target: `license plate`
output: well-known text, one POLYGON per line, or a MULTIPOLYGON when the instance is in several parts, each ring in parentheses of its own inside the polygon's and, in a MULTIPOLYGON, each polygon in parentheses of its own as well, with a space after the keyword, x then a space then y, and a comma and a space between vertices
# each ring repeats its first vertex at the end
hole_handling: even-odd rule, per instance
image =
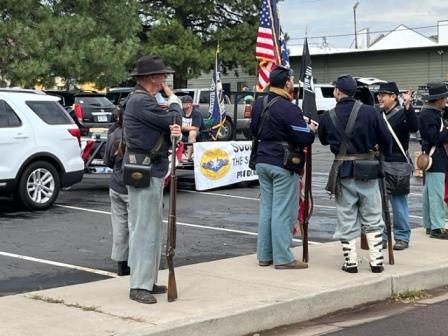
POLYGON ((97 116, 98 120, 98 122, 106 122, 108 121, 107 116, 97 116))

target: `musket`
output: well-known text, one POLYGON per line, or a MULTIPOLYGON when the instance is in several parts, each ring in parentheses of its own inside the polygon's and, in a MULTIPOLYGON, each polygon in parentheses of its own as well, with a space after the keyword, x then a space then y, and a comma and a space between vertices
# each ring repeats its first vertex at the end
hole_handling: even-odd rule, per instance
MULTIPOLYGON (((166 258, 169 272, 168 279, 167 297, 169 302, 175 301, 178 298, 174 267, 174 259, 176 244, 176 197, 177 187, 176 164, 176 156, 177 138, 171 135, 172 148, 170 174, 170 194, 169 203, 167 235, 166 254, 166 258)), ((174 125, 176 122, 176 114, 174 111, 174 125)))
POLYGON ((390 265, 394 265, 394 255, 392 245, 392 227, 387 192, 384 174, 383 165, 384 158, 382 154, 380 154, 381 175, 380 182, 380 189, 382 202, 383 218, 384 219, 387 231, 387 241, 388 259, 390 265))
POLYGON ((306 147, 305 172, 304 176, 306 177, 304 188, 304 202, 303 217, 303 221, 301 225, 302 233, 302 259, 305 263, 309 261, 308 240, 308 229, 310 214, 310 201, 312 205, 311 185, 312 163, 311 155, 312 155, 311 145, 306 147))

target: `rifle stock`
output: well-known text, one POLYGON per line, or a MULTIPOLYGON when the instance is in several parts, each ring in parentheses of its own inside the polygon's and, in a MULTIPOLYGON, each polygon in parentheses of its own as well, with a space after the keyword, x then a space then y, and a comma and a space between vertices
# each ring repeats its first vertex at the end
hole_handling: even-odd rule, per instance
POLYGON ((175 301, 178 297, 177 292, 177 286, 175 277, 174 264, 174 259, 176 244, 176 197, 177 187, 176 164, 176 147, 177 143, 176 138, 172 137, 172 149, 170 181, 170 188, 169 211, 167 233, 166 256, 167 264, 169 272, 168 278, 167 297, 169 302, 175 301))
POLYGON ((366 236, 364 232, 361 232, 361 241, 360 245, 361 249, 365 250, 369 250, 369 248, 366 236))
MULTIPOLYGON (((394 265, 394 255, 392 245, 392 227, 388 200, 386 187, 384 175, 384 171, 382 171, 382 176, 380 179, 380 187, 382 203, 383 216, 385 223, 387 231, 387 241, 388 259, 390 265, 394 265)), ((381 155, 381 170, 383 170, 383 155, 381 155)))

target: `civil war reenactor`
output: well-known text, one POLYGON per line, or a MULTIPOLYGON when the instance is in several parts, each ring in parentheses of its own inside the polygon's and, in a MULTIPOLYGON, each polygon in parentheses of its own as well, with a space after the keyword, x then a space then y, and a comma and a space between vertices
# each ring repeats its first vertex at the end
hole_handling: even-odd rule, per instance
MULTIPOLYGON (((393 233, 395 241, 393 248, 395 250, 403 250, 409 247, 410 234, 408 205, 407 196, 410 191, 410 177, 412 173, 412 164, 410 160, 408 152, 410 133, 418 131, 418 118, 411 104, 411 97, 410 92, 406 91, 401 94, 395 82, 389 82, 385 83, 381 83, 378 92, 378 100, 382 116, 393 139, 392 144, 392 150, 391 154, 384 157, 383 167, 388 198, 392 206, 393 218, 393 233), (403 106, 401 106, 398 99, 401 95, 403 102, 403 106)), ((383 250, 387 245, 387 233, 386 228, 383 234, 383 250)))
POLYGON ((297 105, 293 104, 294 74, 292 70, 279 64, 270 74, 270 88, 267 96, 259 98, 254 104, 251 127, 252 133, 256 137, 256 141, 252 148, 252 153, 255 157, 254 161, 260 184, 260 202, 258 226, 257 257, 260 266, 265 267, 274 264, 275 269, 303 269, 308 267, 307 263, 295 259, 290 247, 292 236, 292 229, 296 219, 299 189, 298 191, 299 171, 303 166, 303 147, 314 142, 317 127, 314 123, 307 124, 304 119, 302 111, 297 105), (292 159, 296 155, 296 160, 292 159))
POLYGON ((420 133, 422 140, 422 150, 431 157, 431 163, 425 174, 425 183, 423 193, 423 225, 426 229, 426 233, 432 238, 443 239, 448 239, 448 232, 445 228, 444 185, 444 179, 448 169, 448 157, 444 145, 448 144, 448 131, 443 120, 443 114, 447 103, 448 91, 446 84, 441 82, 432 82, 427 84, 428 90, 428 95, 421 97, 427 102, 423 107, 420 113, 420 133))
POLYGON ((356 249, 356 238, 360 236, 361 230, 365 233, 369 246, 371 271, 375 273, 383 272, 382 237, 384 222, 382 216, 381 198, 379 182, 380 170, 379 163, 374 154, 376 144, 385 155, 390 154, 391 139, 385 125, 378 112, 371 106, 366 105, 354 99, 357 88, 357 84, 351 75, 340 75, 334 83, 335 87, 333 93, 337 103, 335 108, 323 114, 319 127, 319 137, 322 145, 330 145, 330 150, 335 155, 326 190, 335 195, 337 218, 337 224, 334 237, 341 241, 345 260, 341 270, 350 273, 358 273, 358 261, 356 249))
POLYGON ((167 292, 167 286, 157 285, 157 280, 163 242, 163 231, 162 214, 164 177, 168 170, 168 151, 171 141, 170 137, 181 137, 181 101, 166 84, 166 75, 175 72, 165 66, 163 60, 157 56, 144 56, 137 60, 135 68, 130 74, 137 82, 136 88, 126 103, 123 122, 126 148, 123 167, 124 181, 128 186, 128 198, 129 202, 128 215, 130 233, 128 262, 131 270, 130 279, 130 299, 147 304, 152 304, 158 302, 152 294, 161 294, 167 292), (157 93, 163 90, 168 99, 168 110, 161 107, 156 98, 157 93), (126 174, 127 166, 131 172, 132 167, 136 167, 134 173, 126 174), (150 164, 150 169, 143 167, 150 164), (143 157, 143 162, 138 161, 143 157), (132 178, 136 179, 135 184, 132 178))

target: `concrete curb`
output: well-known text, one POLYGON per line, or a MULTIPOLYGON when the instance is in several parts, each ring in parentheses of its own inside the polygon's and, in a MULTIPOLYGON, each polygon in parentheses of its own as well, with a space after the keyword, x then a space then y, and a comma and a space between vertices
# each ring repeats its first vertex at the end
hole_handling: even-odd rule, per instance
MULTIPOLYGON (((445 241, 429 239, 421 229, 413 230, 412 247, 396 254, 396 266, 385 265, 385 273, 372 274, 368 263, 360 263, 359 274, 349 274, 339 270, 342 259, 339 242, 310 246, 311 263, 308 270, 276 270, 272 267, 258 267, 255 256, 251 255, 176 268, 179 298, 175 303, 167 303, 165 295, 157 295, 158 301, 157 305, 145 305, 129 300, 128 277, 123 277, 0 298, 0 324, 4 335, 27 336, 33 329, 33 336, 78 336, 82 335, 103 336, 117 335, 127 336, 210 335, 223 336, 244 335, 281 326, 305 321, 370 302, 384 300, 407 289, 422 290, 448 285, 448 256, 445 241), (57 300, 65 304, 53 304, 44 300, 38 301, 30 299, 33 294, 42 297, 57 300), (98 311, 86 311, 75 307, 98 307, 98 311)), ((165 283, 168 275, 166 269, 159 274, 160 283, 165 283)), ((367 255, 367 251, 358 251, 363 261, 367 255)), ((302 252, 295 248, 294 254, 299 257, 302 252)))

